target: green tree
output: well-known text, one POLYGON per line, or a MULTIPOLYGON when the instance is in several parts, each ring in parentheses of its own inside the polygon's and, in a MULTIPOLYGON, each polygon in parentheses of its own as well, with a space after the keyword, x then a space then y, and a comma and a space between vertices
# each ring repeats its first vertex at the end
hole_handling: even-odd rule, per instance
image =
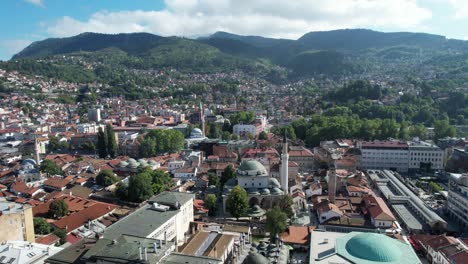
POLYGON ((425 125, 419 124, 415 124, 417 125, 412 125, 409 129, 409 136, 412 138, 417 137, 421 139, 421 140, 425 140, 427 137, 427 129, 423 126, 425 125))
POLYGON ((434 139, 437 140, 441 138, 448 137, 453 137, 456 135, 456 131, 455 127, 451 126, 448 119, 443 119, 441 120, 437 120, 434 125, 434 139))
POLYGON ((271 238, 275 238, 277 234, 279 234, 285 231, 287 227, 287 221, 288 219, 287 214, 277 207, 272 208, 274 209, 269 210, 266 214, 266 221, 265 228, 269 233, 270 231, 270 236, 271 238))
POLYGON ((400 125, 399 131, 398 134, 398 138, 403 140, 407 140, 409 137, 409 131, 407 126, 405 122, 402 122, 400 125))
POLYGON ((103 131, 101 127, 99 127, 97 135, 97 146, 98 154, 100 158, 106 158, 108 153, 107 152, 107 138, 104 131, 103 131))
POLYGON ((49 143, 47 147, 48 149, 48 151, 52 152, 57 150, 61 148, 61 147, 60 143, 57 137, 51 136, 49 139, 49 143))
POLYGON ((239 140, 240 138, 240 136, 236 134, 232 134, 231 136, 231 140, 239 140))
POLYGON ((212 123, 208 124, 208 137, 211 138, 220 138, 221 136, 221 128, 215 123, 212 123))
POLYGON ((59 244, 64 244, 66 241, 67 232, 65 230, 61 229, 55 229, 53 233, 55 235, 60 238, 59 244))
POLYGON ((226 203, 226 208, 229 213, 234 217, 239 220, 239 217, 244 216, 249 207, 248 200, 247 192, 243 188, 238 185, 231 190, 231 191, 228 196, 226 203))
POLYGON ((221 139, 225 141, 229 141, 229 140, 231 137, 231 133, 230 133, 227 131, 223 131, 221 137, 221 139))
POLYGON ((107 123, 106 125, 105 132, 107 140, 106 141, 106 147, 107 153, 111 158, 115 158, 118 152, 118 148, 115 136, 115 133, 111 124, 107 123))
POLYGON ((281 211, 285 213, 289 218, 293 216, 294 214, 292 206, 293 206, 293 201, 290 195, 284 195, 279 199, 278 204, 278 206, 281 211))
POLYGON ((209 171, 208 174, 208 186, 213 186, 211 185, 218 186, 219 182, 219 178, 216 174, 215 172, 211 171, 209 171))
POLYGON ((48 215, 54 218, 59 218, 64 216, 68 214, 68 206, 63 199, 58 199, 51 202, 51 204, 49 206, 48 215))
POLYGON ((206 198, 205 199, 205 205, 208 209, 209 210, 208 215, 211 216, 216 216, 217 208, 217 198, 215 194, 208 194, 206 198))
POLYGON ((35 234, 45 235, 51 233, 52 228, 51 227, 49 223, 43 218, 39 217, 35 217, 33 218, 34 230, 35 234))
POLYGON ((154 194, 158 194, 172 187, 173 183, 171 178, 169 174, 166 172, 162 170, 154 170, 150 171, 152 170, 148 168, 145 170, 148 171, 151 176, 152 181, 152 185, 153 192, 154 194))
POLYGON ((119 180, 114 174, 112 171, 108 170, 103 170, 97 175, 96 179, 96 183, 99 185, 104 186, 106 187, 115 183, 119 180))
POLYGON ((258 139, 261 140, 266 140, 267 138, 267 133, 264 131, 263 131, 259 134, 258 139))
POLYGON ((225 184, 229 179, 236 178, 236 172, 233 166, 230 163, 224 170, 222 174, 221 178, 219 182, 220 189, 223 190, 225 184))
POLYGON ((125 184, 121 182, 119 182, 116 186, 116 188, 113 194, 121 200, 125 200, 124 201, 128 200, 128 185, 125 184))
POLYGON ((132 202, 141 202, 146 200, 151 197, 154 193, 152 187, 152 178, 150 174, 146 173, 141 173, 130 177, 129 179, 128 192, 128 200, 132 202))
POLYGON ((54 175, 63 175, 63 172, 53 161, 49 160, 43 160, 40 165, 40 171, 47 174, 47 176, 54 175))
POLYGON ((157 155, 156 152, 156 141, 152 138, 144 138, 141 142, 140 140, 139 153, 140 157, 146 158, 151 157, 153 157, 157 155))

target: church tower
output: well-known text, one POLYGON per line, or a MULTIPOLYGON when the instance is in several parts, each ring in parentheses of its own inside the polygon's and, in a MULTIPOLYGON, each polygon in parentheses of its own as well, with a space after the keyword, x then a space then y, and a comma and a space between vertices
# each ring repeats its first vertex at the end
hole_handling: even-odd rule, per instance
POLYGON ((281 186, 285 193, 286 194, 288 194, 289 190, 288 183, 289 179, 288 174, 288 165, 289 161, 288 148, 286 133, 285 132, 283 139, 283 148, 281 156, 281 168, 280 172, 281 186))

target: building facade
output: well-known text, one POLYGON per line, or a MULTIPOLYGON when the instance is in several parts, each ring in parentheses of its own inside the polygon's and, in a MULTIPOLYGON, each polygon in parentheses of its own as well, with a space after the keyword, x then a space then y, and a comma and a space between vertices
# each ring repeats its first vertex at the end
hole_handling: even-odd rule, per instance
POLYGON ((5 242, 10 240, 21 241, 25 241, 34 242, 35 238, 33 220, 32 208, 26 205, 23 205, 12 202, 8 202, 4 200, 0 202, 0 242, 5 242))
POLYGON ((449 183, 449 189, 447 201, 447 211, 449 212, 449 216, 457 222, 462 230, 468 230, 468 174, 457 174, 451 173, 449 183))

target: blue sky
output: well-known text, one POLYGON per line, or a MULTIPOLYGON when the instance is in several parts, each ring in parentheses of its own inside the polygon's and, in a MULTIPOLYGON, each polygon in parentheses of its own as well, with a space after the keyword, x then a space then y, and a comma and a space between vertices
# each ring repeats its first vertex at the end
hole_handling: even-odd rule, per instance
POLYGON ((410 31, 440 34, 451 38, 468 39, 468 0, 292 0, 111 0, 0 0, 0 59, 6 60, 32 42, 51 37, 68 37, 84 32, 118 33, 123 32, 148 32, 165 36, 177 35, 190 37, 210 34, 219 30, 246 35, 259 35, 271 37, 297 38, 309 31, 338 29, 343 28, 368 28, 387 32, 396 31, 410 31))

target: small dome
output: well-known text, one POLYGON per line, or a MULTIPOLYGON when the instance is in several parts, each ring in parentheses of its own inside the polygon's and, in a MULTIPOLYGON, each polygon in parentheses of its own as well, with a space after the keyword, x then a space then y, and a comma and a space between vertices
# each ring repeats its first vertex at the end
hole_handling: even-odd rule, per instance
POLYGON ((276 187, 275 187, 271 189, 271 194, 275 195, 279 195, 283 194, 283 191, 276 187))
POLYGON ((269 181, 270 188, 275 188, 273 187, 280 188, 281 186, 277 179, 273 178, 270 178, 269 181))
POLYGON ((347 242, 345 247, 349 254, 357 258, 377 262, 394 262, 399 260, 401 256, 401 252, 399 248, 393 243, 389 243, 384 235, 373 233, 362 233, 354 236, 347 242))
POLYGON ((254 188, 249 188, 248 191, 249 194, 257 195, 260 194, 257 188, 253 187, 254 188))
POLYGON ((242 162, 237 171, 238 176, 246 176, 244 175, 253 176, 267 176, 267 172, 265 167, 259 162, 255 160, 250 160, 242 162))
POLYGON ((267 258, 256 252, 250 252, 248 256, 245 258, 243 263, 246 264, 269 264, 270 262, 267 258))
POLYGON ((238 180, 234 178, 232 178, 228 180, 225 184, 226 187, 233 187, 237 185, 238 185, 238 180))
POLYGON ((131 158, 126 161, 130 164, 131 163, 136 163, 136 160, 132 158, 131 158))
POLYGON ((200 138, 204 137, 202 130, 199 129, 199 128, 195 128, 191 131, 190 136, 192 138, 200 138))
POLYGON ((260 190, 260 194, 265 195, 269 195, 270 193, 269 189, 265 189, 267 188, 263 189, 260 190))
POLYGON ((125 161, 120 161, 118 165, 119 167, 123 168, 128 166, 128 163, 125 161))
POLYGON ((35 166, 37 164, 35 160, 31 159, 26 159, 22 161, 21 165, 25 166, 26 165, 33 165, 35 166))

